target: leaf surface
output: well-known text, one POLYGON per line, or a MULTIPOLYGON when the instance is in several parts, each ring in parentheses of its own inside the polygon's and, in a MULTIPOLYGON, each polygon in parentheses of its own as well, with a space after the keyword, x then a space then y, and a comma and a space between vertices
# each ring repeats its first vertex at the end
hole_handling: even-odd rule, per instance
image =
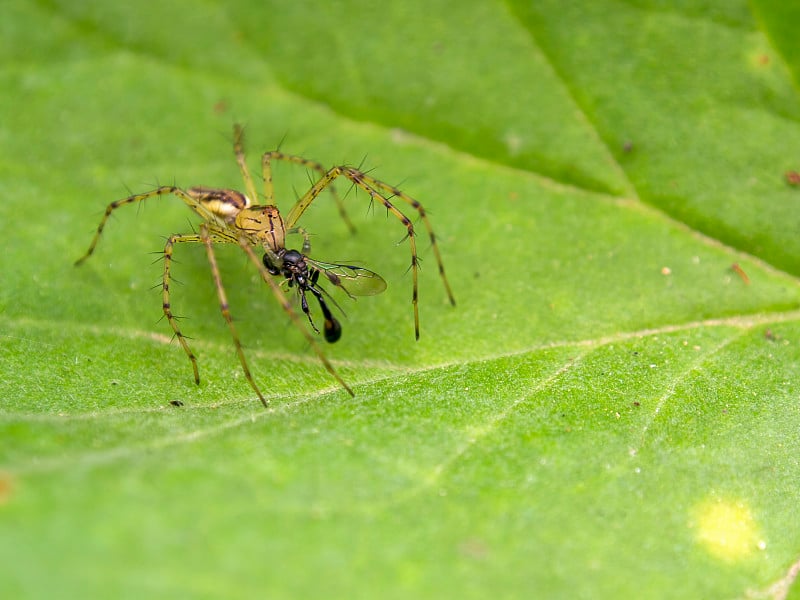
MULTIPOLYGON (((797 502, 800 398, 800 191, 789 174, 800 169, 800 55, 791 6, 775 2, 520 2, 286 3, 34 3, 11 0, 0 19, 0 177, 4 184, 0 302, 0 559, 10 570, 0 580, 1 597, 542 597, 587 598, 786 597, 800 560, 797 502), (342 341, 323 349, 357 396, 340 390, 235 246, 218 250, 223 279, 251 368, 272 406, 264 411, 242 374, 201 247, 185 243, 175 250, 173 307, 200 361, 201 386, 161 317, 161 251, 166 236, 198 226, 178 198, 158 198, 114 212, 92 259, 75 269, 108 202, 162 184, 243 187, 230 145, 232 122, 245 123, 251 170, 260 174, 259 153, 276 147, 327 164, 355 164, 421 202, 433 225, 458 305, 451 308, 419 219, 421 339, 414 342, 409 246, 402 223, 359 191, 338 186, 358 233, 352 235, 324 194, 303 217, 316 260, 374 270, 389 284, 378 297, 336 298, 346 313, 342 341)), ((292 165, 275 165, 276 199, 285 215, 314 175, 292 165)), ((412 218, 414 207, 392 198, 412 218)))

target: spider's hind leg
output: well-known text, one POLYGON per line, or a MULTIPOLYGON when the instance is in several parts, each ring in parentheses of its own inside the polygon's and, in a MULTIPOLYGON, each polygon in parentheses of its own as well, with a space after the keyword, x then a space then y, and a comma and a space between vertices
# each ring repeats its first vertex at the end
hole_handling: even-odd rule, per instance
POLYGON ((253 181, 246 163, 244 151, 244 131, 242 125, 234 124, 234 153, 242 175, 245 186, 245 190, 251 202, 258 204, 258 199, 255 187, 253 181))
POLYGON ((200 201, 192 196, 184 190, 175 186, 161 186, 157 188, 147 192, 132 195, 125 198, 114 201, 107 205, 105 212, 95 232, 95 234, 85 254, 75 261, 76 266, 80 265, 93 254, 108 220, 113 212, 117 209, 125 205, 141 202, 153 197, 158 197, 166 195, 173 195, 179 198, 193 210, 205 218, 209 214, 200 201))
POLYGON ((93 254, 108 220, 113 212, 117 209, 125 205, 141 202, 152 197, 167 195, 174 195, 178 197, 195 210, 199 203, 183 190, 175 186, 161 186, 151 191, 132 195, 122 199, 114 201, 107 205, 105 212, 96 230, 91 243, 85 254, 75 261, 76 266, 80 265, 93 254))

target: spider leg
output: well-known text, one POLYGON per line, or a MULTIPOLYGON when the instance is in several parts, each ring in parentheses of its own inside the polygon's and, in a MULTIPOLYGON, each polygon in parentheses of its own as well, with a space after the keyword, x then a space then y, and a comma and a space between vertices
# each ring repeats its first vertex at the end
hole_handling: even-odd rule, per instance
MULTIPOLYGON (((320 163, 294 155, 285 154, 277 150, 266 152, 262 157, 262 167, 265 189, 265 202, 270 205, 274 204, 274 188, 272 176, 271 160, 280 160, 312 169, 318 172, 321 177, 325 176, 327 171, 320 163)), ((335 186, 332 185, 328 188, 336 203, 340 216, 347 226, 351 233, 355 233, 356 229, 347 214, 342 201, 336 190, 335 186)))
MULTIPOLYGON (((418 213, 427 231, 437 264, 439 272, 441 278, 451 305, 455 306, 456 302, 446 275, 443 262, 432 226, 424 208, 417 200, 409 196, 397 188, 389 185, 366 174, 353 168, 348 168, 349 173, 348 178, 355 183, 357 178, 361 178, 370 188, 381 190, 387 193, 392 197, 397 197, 413 207, 418 213)), ((389 201, 385 198, 384 204, 389 201)), ((362 189, 366 189, 361 184, 362 189)))
POLYGON ((245 377, 265 407, 268 407, 268 403, 253 378, 247 363, 239 336, 231 315, 227 298, 213 248, 213 243, 234 242, 231 238, 218 232, 210 231, 207 223, 203 223, 200 228, 199 240, 205 245, 215 287, 217 291, 221 312, 229 328, 245 377))
POLYGON ((399 198, 414 208, 418 213, 428 233, 437 263, 440 276, 451 304, 455 305, 455 300, 449 284, 433 230, 424 208, 419 202, 398 189, 374 178, 353 167, 335 166, 327 171, 291 209, 285 221, 285 226, 291 230, 316 197, 338 177, 343 176, 366 192, 372 200, 380 203, 406 227, 411 254, 411 264, 413 287, 412 298, 415 326, 415 337, 419 340, 418 283, 418 257, 416 247, 416 234, 413 224, 409 218, 393 204, 387 196, 399 198))
POLYGON ((181 199, 191 208, 196 212, 205 218, 210 219, 214 218, 204 206, 196 199, 191 196, 185 191, 175 186, 162 186, 153 190, 139 194, 135 194, 108 204, 90 245, 86 253, 82 256, 74 263, 76 266, 81 264, 93 254, 105 227, 107 222, 113 211, 125 205, 140 202, 156 196, 173 195, 181 199))
POLYGON ((258 204, 258 199, 256 190, 253 181, 246 163, 243 146, 244 140, 244 131, 241 125, 235 123, 234 128, 234 151, 245 185, 246 192, 252 203, 258 204))
POLYGON ((164 250, 164 267, 162 283, 162 306, 164 314, 175 335, 188 357, 192 365, 195 383, 199 385, 200 381, 197 360, 185 337, 178 326, 177 319, 171 311, 170 292, 171 271, 173 247, 174 243, 191 242, 201 242, 200 236, 196 235, 190 235, 174 234, 167 239, 164 250))
POLYGON ((284 310, 289 316, 295 325, 302 333, 320 359, 326 369, 352 397, 354 393, 352 390, 339 375, 325 356, 320 347, 312 336, 303 325, 299 316, 293 308, 278 284, 275 282, 273 277, 261 261, 256 255, 247 238, 239 237, 239 244, 259 271, 263 279, 270 287, 275 297, 284 310))

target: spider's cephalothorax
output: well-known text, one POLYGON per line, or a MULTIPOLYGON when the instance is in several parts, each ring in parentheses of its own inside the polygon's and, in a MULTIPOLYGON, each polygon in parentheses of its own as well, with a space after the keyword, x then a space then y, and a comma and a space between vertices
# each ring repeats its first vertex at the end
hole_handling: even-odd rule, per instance
POLYGON ((324 337, 329 342, 335 342, 341 337, 341 325, 332 315, 326 300, 336 304, 319 283, 322 274, 331 285, 344 291, 349 297, 379 294, 387 287, 385 281, 375 273, 357 266, 322 262, 310 258, 310 235, 296 224, 314 200, 327 188, 332 194, 346 225, 353 229, 333 185, 334 180, 342 176, 368 194, 371 202, 379 203, 405 227, 411 253, 412 295, 415 337, 419 338, 418 285, 418 260, 416 248, 416 232, 411 220, 393 204, 392 199, 399 199, 415 209, 428 234, 446 292, 451 304, 455 304, 431 225, 421 204, 395 187, 380 181, 353 167, 335 166, 326 170, 319 163, 277 151, 266 152, 262 157, 262 172, 264 183, 264 205, 254 205, 252 201, 258 197, 244 157, 242 127, 234 126, 234 152, 244 181, 246 194, 235 190, 197 186, 184 189, 174 186, 164 186, 112 202, 108 205, 87 251, 75 264, 81 264, 93 253, 109 217, 116 208, 169 194, 178 197, 203 219, 198 233, 168 236, 164 249, 164 267, 162 281, 162 307, 165 316, 192 365, 195 381, 199 383, 197 360, 179 326, 170 304, 170 290, 173 246, 177 243, 201 243, 205 247, 222 314, 229 328, 245 377, 264 405, 269 404, 252 377, 229 307, 214 249, 214 244, 236 244, 244 251, 287 314, 303 333, 327 370, 351 396, 353 391, 338 374, 301 321, 275 277, 283 277, 288 286, 296 289, 300 298, 301 307, 316 332, 306 294, 316 297, 324 318, 324 337), (284 219, 273 202, 271 160, 280 160, 316 170, 321 176, 294 205, 284 219), (303 238, 302 252, 285 248, 286 234, 300 234, 303 238), (260 261, 255 250, 265 252, 260 261))
POLYGON ((324 336, 327 342, 332 343, 340 339, 342 331, 341 324, 332 314, 323 296, 324 290, 317 285, 321 271, 309 266, 305 256, 296 250, 283 250, 273 254, 281 266, 275 264, 268 253, 264 254, 262 261, 267 270, 274 276, 282 275, 288 283, 288 287, 296 287, 300 298, 301 309, 307 317, 312 328, 319 334, 319 331, 313 322, 306 296, 306 292, 310 292, 317 300, 324 317, 324 336))

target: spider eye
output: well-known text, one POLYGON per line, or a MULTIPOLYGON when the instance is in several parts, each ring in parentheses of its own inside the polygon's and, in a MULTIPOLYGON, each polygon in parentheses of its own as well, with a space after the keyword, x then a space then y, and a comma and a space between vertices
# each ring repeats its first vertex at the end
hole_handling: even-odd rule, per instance
POLYGON ((339 340, 341 336, 342 330, 341 326, 338 320, 332 317, 330 319, 326 318, 324 324, 324 336, 327 342, 333 343, 339 340))

